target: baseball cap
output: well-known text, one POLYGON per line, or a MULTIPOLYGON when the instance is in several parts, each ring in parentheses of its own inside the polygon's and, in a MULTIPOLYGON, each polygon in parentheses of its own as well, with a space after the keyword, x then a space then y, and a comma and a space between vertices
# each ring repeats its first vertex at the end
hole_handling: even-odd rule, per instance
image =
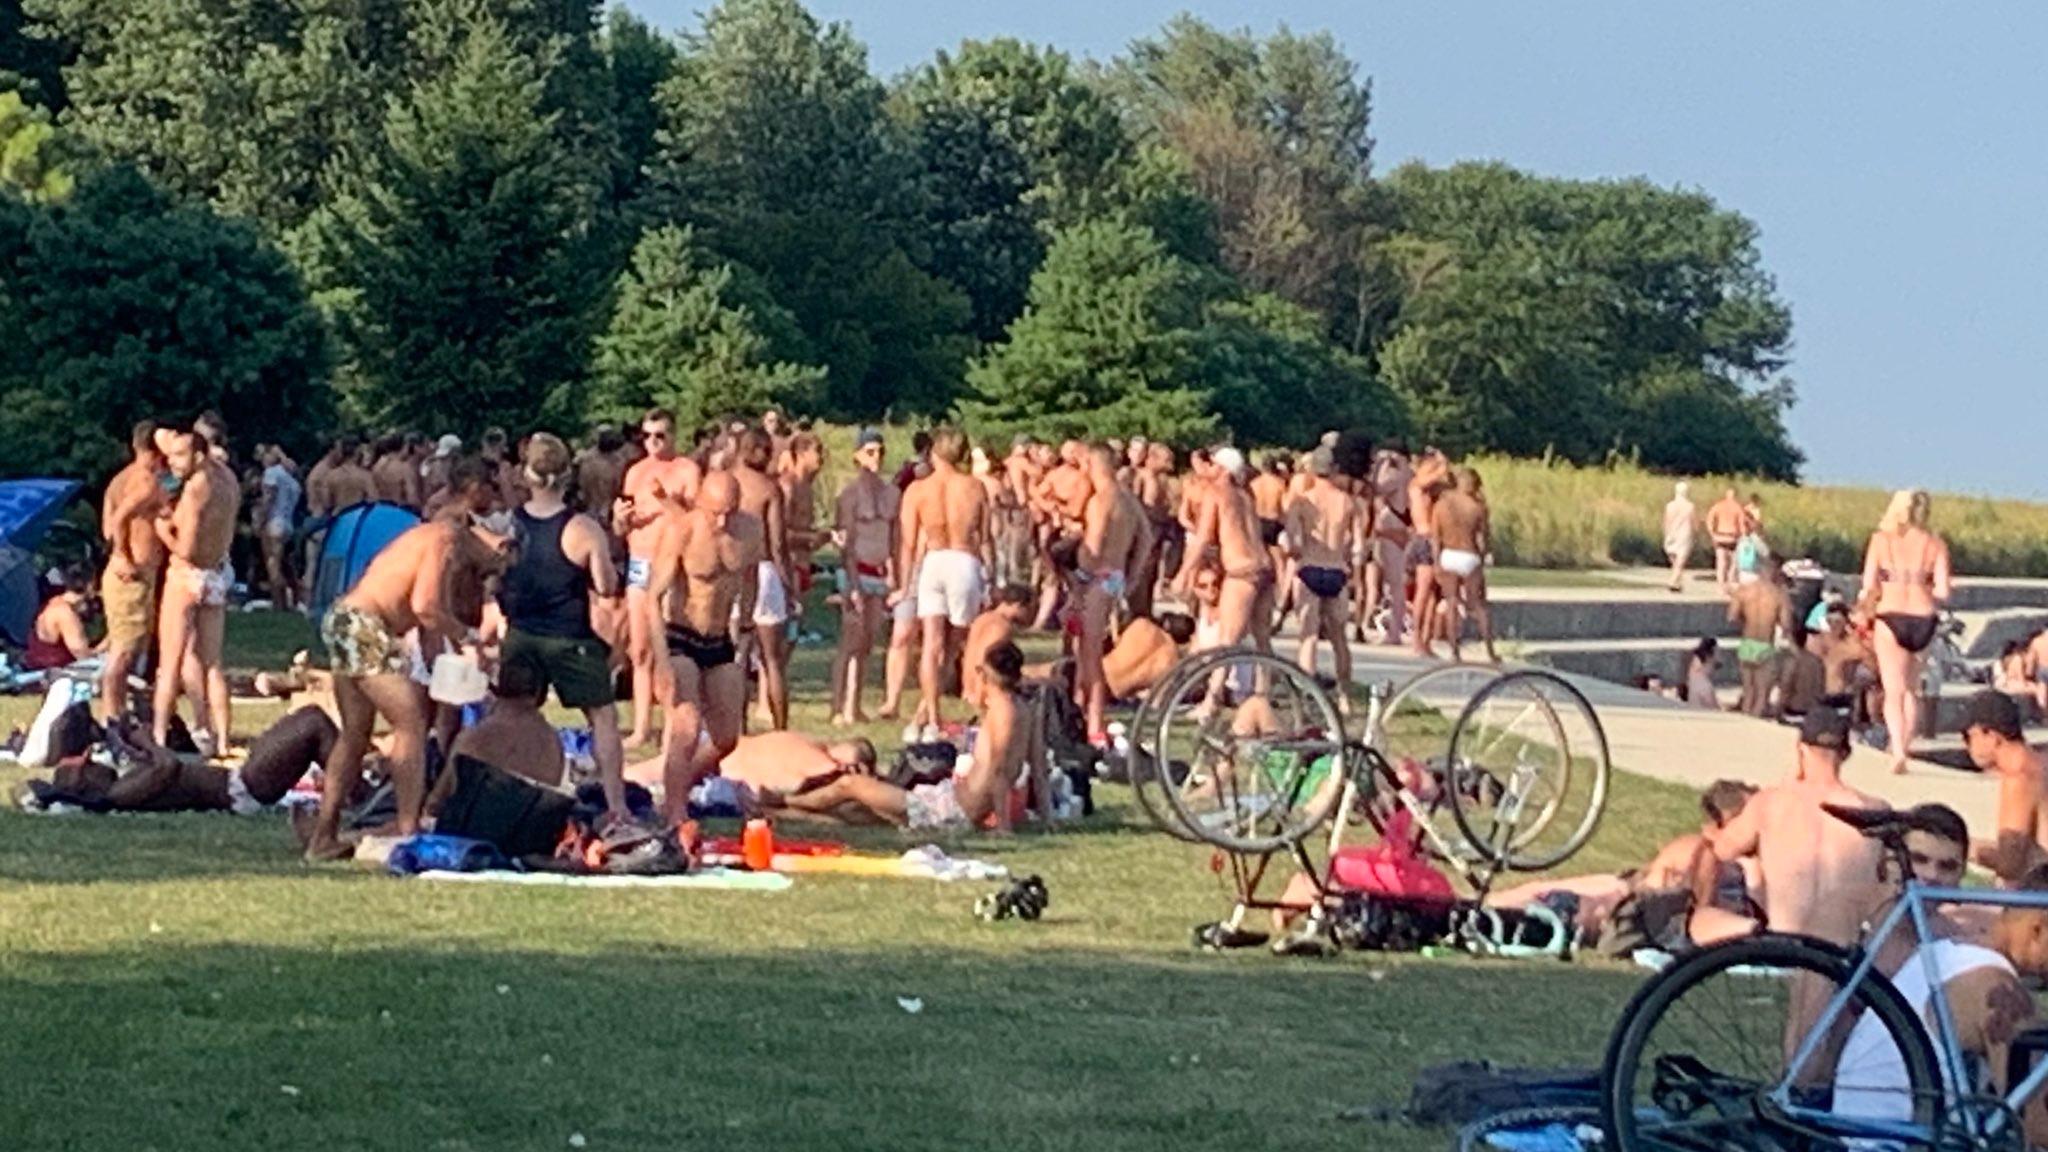
POLYGON ((1847 753, 1850 749, 1850 721, 1848 715, 1842 710, 1830 707, 1819 707, 1809 711, 1800 725, 1800 742, 1807 745, 1847 753))
POLYGON ((1211 455, 1212 461, 1223 470, 1235 477, 1242 477, 1246 468, 1246 460, 1242 452, 1232 446, 1223 446, 1215 449, 1211 455))
POLYGON ((872 445, 880 445, 884 443, 883 433, 879 429, 872 427, 864 427, 858 433, 856 439, 856 450, 862 449, 872 445))
POLYGON ((2009 695, 1993 690, 1985 690, 1972 697, 1968 706, 1965 730, 1980 728, 1994 732, 2010 740, 2020 740, 2023 735, 2022 717, 2017 702, 2009 695))
POLYGON ((434 456, 439 457, 448 457, 458 454, 462 448, 462 442, 460 438, 452 434, 441 436, 437 442, 434 456))

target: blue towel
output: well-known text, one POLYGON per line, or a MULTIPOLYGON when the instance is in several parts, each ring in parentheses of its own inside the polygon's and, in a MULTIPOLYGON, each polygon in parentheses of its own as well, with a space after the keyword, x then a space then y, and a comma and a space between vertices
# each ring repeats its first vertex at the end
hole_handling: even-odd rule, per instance
POLYGON ((1510 1129, 1488 1133, 1485 1138, 1486 1144, 1503 1152, 1585 1152, 1584 1146, 1575 1134, 1574 1129, 1564 1124, 1553 1122, 1537 1128, 1521 1129, 1510 1129))

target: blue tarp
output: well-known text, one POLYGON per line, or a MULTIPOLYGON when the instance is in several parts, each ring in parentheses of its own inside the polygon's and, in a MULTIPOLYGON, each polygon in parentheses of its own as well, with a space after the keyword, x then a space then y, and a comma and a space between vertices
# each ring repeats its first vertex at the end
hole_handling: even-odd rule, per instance
POLYGON ((409 508, 389 503, 367 503, 352 506, 335 514, 324 528, 325 536, 319 555, 309 611, 316 621, 322 618, 334 602, 354 586, 381 550, 422 520, 409 508))
POLYGON ((0 636, 18 646, 26 646, 40 603, 40 573, 34 554, 51 525, 57 521, 80 486, 77 481, 50 479, 0 481, 0 636))

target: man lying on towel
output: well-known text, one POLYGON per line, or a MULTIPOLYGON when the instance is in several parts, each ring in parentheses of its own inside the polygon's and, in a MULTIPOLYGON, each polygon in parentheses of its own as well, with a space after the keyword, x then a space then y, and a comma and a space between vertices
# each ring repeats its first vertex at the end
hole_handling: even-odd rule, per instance
MULTIPOLYGON (((779 730, 741 737, 732 751, 719 764, 718 773, 701 782, 699 801, 713 807, 728 806, 752 813, 757 810, 757 797, 763 789, 783 793, 801 792, 824 785, 840 774, 876 775, 878 761, 875 746, 864 738, 832 742, 821 741, 795 732, 779 730)), ((627 780, 653 789, 663 785, 663 759, 658 756, 627 768, 627 780)))
POLYGON ((978 728, 972 750, 972 766, 966 773, 941 782, 905 789, 867 775, 841 774, 823 784, 786 793, 763 788, 758 799, 763 810, 779 810, 790 816, 854 824, 891 825, 915 830, 989 828, 1008 831, 1015 818, 1011 798, 1022 767, 1030 764, 1033 790, 1043 806, 1049 799, 1033 714, 1017 697, 1025 661, 1016 644, 1005 641, 990 647, 981 661, 978 728))

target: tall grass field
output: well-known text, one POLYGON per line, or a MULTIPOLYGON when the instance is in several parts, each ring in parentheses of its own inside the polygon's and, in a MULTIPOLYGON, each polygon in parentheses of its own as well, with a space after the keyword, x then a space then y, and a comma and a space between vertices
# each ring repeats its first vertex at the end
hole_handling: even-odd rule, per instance
MULTIPOLYGON (((1661 541, 1662 510, 1678 478, 1654 473, 1626 461, 1595 467, 1536 459, 1481 456, 1465 461, 1481 473, 1496 523, 1495 561, 1504 567, 1566 569, 1667 564, 1661 541)), ((1702 513, 1729 487, 1761 497, 1769 542, 1779 556, 1812 558, 1833 571, 1859 570, 1864 547, 1890 496, 1887 491, 1865 488, 1790 485, 1740 478, 1690 477, 1691 497, 1702 513)), ((2048 577, 2048 505, 1980 496, 1937 494, 1933 502, 1933 527, 1948 540, 1958 571, 1977 576, 2048 577)), ((828 457, 820 488, 820 515, 829 517, 829 499, 849 472, 856 429, 840 426, 820 426, 828 457)), ((911 429, 885 427, 890 475, 910 453, 911 429)), ((1008 445, 991 445, 991 455, 1002 456, 1008 445)), ((1702 530, 1698 547, 1708 547, 1702 530)))

